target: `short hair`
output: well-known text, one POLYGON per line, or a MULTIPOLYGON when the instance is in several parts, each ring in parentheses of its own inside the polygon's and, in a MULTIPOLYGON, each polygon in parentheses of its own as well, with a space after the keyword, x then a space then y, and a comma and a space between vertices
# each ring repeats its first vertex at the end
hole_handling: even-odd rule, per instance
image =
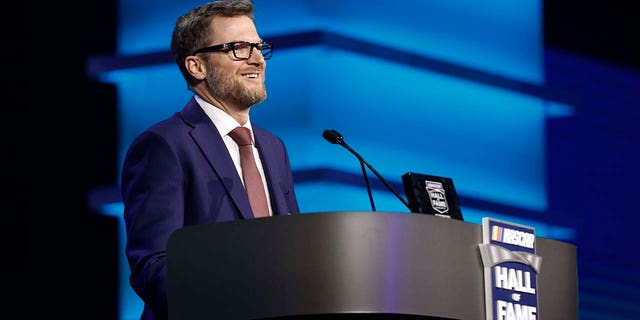
POLYGON ((173 32, 171 42, 171 51, 174 59, 187 83, 190 90, 195 81, 185 67, 184 62, 187 56, 192 55, 195 50, 207 46, 215 30, 210 30, 210 25, 213 18, 218 17, 223 17, 246 16, 254 20, 253 12, 254 6, 250 0, 216 0, 194 8, 177 19, 173 32))

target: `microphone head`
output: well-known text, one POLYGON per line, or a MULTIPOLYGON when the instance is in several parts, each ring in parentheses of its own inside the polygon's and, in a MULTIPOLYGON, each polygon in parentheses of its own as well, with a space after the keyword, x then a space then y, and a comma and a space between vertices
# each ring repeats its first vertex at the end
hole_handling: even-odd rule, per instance
POLYGON ((343 138, 341 134, 334 130, 327 129, 326 131, 325 129, 322 135, 326 140, 333 144, 342 144, 343 142, 343 138))

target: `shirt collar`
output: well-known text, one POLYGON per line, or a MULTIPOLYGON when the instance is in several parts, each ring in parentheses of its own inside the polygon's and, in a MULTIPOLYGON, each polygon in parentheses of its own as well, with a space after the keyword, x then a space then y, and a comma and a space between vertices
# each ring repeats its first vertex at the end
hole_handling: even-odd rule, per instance
MULTIPOLYGON (((235 119, 221 109, 211 104, 202 98, 195 94, 195 98, 197 102, 212 121, 218 130, 222 137, 226 136, 234 129, 240 125, 235 119)), ((250 119, 248 119, 244 126, 245 127, 251 129, 252 134, 253 136, 253 132, 250 119)))

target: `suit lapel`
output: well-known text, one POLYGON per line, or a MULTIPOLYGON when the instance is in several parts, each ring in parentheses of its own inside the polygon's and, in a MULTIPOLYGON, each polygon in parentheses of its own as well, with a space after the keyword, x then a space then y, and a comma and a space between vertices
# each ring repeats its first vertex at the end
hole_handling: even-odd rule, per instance
POLYGON ((269 139, 264 136, 262 130, 253 125, 255 140, 256 138, 256 147, 260 154, 260 158, 262 163, 270 193, 271 203, 274 215, 282 214, 286 214, 288 210, 286 204, 286 202, 282 195, 280 184, 283 183, 278 179, 281 175, 278 169, 281 164, 277 163, 278 155, 274 150, 278 150, 277 146, 273 146, 268 144, 269 139))
POLYGON ((182 112, 183 117, 193 128, 191 135, 196 143, 198 144, 210 163, 213 170, 223 184, 242 216, 246 219, 253 218, 253 215, 247 195, 236 169, 225 145, 217 129, 208 117, 193 98, 182 112))

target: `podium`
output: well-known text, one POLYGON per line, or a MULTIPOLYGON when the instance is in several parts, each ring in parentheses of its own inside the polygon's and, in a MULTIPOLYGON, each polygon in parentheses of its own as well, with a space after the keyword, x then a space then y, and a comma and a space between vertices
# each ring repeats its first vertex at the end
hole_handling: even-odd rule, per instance
MULTIPOLYGON (((478 247, 482 240, 481 225, 429 215, 386 212, 350 212, 343 211, 299 214, 185 227, 174 232, 168 241, 167 254, 167 286, 169 319, 372 319, 485 319, 483 267, 478 247)), ((578 319, 576 247, 560 241, 536 237, 536 253, 543 258, 538 280, 538 319, 578 319)))

